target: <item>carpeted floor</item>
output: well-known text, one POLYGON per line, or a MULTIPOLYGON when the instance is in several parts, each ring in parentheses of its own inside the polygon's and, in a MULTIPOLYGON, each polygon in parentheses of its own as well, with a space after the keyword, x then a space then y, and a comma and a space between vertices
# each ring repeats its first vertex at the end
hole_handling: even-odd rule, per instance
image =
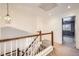
POLYGON ((49 54, 48 56, 79 56, 79 50, 75 48, 67 47, 69 46, 62 45, 55 43, 54 46, 54 51, 49 54))

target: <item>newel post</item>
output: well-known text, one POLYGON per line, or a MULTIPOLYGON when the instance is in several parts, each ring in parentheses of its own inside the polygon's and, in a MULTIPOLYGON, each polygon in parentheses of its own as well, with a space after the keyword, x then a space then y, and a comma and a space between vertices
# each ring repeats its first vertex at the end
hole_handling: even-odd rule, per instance
POLYGON ((43 32, 39 31, 40 41, 42 41, 42 33, 43 32))
POLYGON ((51 43, 53 47, 53 31, 51 31, 51 43))

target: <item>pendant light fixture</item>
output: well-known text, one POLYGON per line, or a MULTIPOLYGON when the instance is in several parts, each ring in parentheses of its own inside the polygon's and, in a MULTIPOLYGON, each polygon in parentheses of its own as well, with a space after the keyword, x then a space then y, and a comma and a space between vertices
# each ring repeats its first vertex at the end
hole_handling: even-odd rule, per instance
POLYGON ((7 13, 5 17, 4 18, 6 22, 6 23, 10 23, 11 21, 11 16, 9 14, 9 4, 7 2, 6 6, 7 8, 6 9, 7 13))

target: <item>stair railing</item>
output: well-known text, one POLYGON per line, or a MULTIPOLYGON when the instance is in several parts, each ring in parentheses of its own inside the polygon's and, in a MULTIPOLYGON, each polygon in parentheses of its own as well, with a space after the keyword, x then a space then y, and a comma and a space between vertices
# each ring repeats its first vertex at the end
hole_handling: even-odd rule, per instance
MULTIPOLYGON (((39 53, 38 50, 41 44, 43 43, 41 41, 42 41, 42 37, 43 35, 48 35, 48 34, 51 34, 51 43, 53 47, 53 31, 50 32, 48 33, 42 33, 41 31, 39 31, 39 34, 35 34, 35 35, 21 36, 21 37, 15 37, 15 38, 0 39, 0 54, 1 56, 29 56, 30 55, 30 56, 34 56, 35 54, 39 53), (23 42, 22 42, 24 40, 24 43, 27 39, 26 38, 31 38, 30 40, 32 40, 33 39, 33 41, 29 44, 29 42, 27 42, 29 45, 28 47, 26 47, 26 43, 25 44, 23 44, 23 42), (20 39, 22 43, 21 45, 25 45, 24 49, 23 46, 21 46, 21 48, 18 47, 19 46, 19 44, 17 44, 17 41, 19 43, 20 39), (8 49, 11 49, 7 52, 8 49), (15 45, 16 45, 16 48, 15 48, 15 45), (14 47, 15 49, 13 50, 14 47), (35 50, 35 48, 37 49, 35 50), (12 43, 10 44, 10 43, 12 43), (16 44, 14 45, 14 44, 16 44), (7 48, 9 48, 7 49, 7 48), (33 37, 33 38, 32 38, 33 37), (13 42, 14 42, 14 43, 13 42), (15 42, 16 42, 16 43, 15 42), (9 44, 9 45, 8 45, 9 44), (23 48, 23 49, 22 48, 23 48)), ((29 40, 29 39, 28 39, 29 40)))

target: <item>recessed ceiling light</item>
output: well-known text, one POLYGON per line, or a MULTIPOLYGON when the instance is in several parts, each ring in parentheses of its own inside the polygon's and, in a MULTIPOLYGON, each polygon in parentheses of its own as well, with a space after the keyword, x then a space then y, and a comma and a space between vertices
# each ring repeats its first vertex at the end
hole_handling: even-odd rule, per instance
POLYGON ((72 7, 69 5, 66 7, 69 9, 72 7))

